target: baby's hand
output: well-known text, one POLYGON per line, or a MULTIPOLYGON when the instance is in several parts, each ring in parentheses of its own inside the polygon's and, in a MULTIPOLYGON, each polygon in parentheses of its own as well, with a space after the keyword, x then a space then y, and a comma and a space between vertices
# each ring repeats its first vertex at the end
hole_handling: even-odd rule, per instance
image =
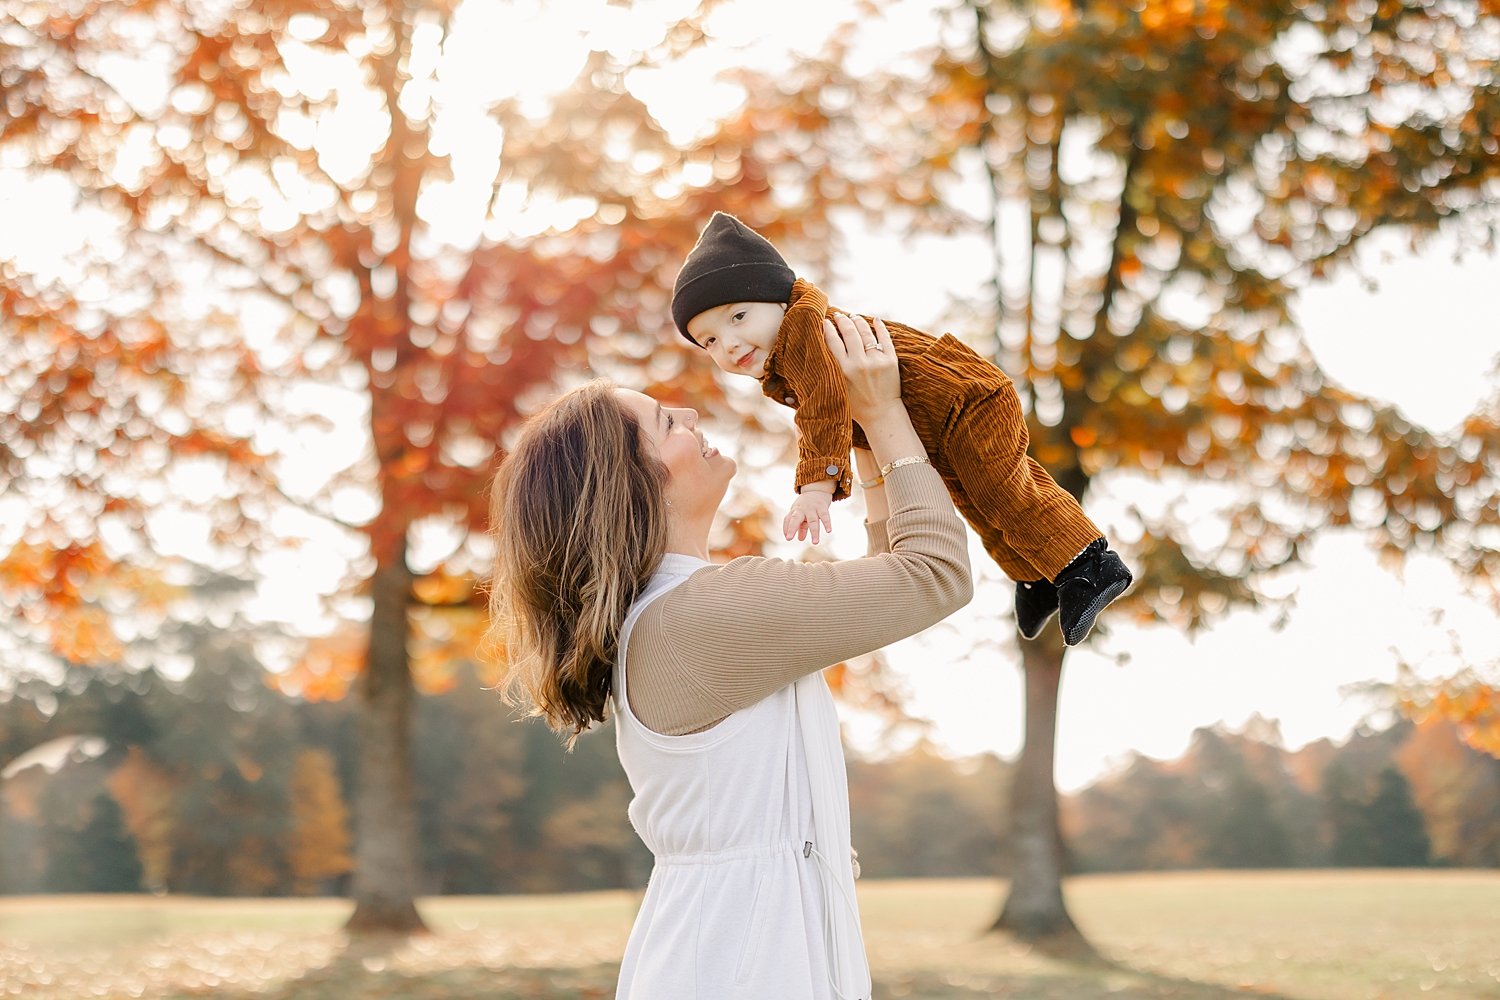
POLYGON ((784 535, 789 542, 795 536, 799 541, 807 539, 810 531, 812 544, 819 544, 821 530, 832 531, 830 510, 832 499, 831 494, 819 490, 809 489, 799 494, 791 506, 784 520, 784 535))

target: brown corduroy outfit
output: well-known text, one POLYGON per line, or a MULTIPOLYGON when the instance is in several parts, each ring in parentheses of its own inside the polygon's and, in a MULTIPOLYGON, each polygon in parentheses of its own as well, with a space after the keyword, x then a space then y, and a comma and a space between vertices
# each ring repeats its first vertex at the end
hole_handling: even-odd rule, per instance
MULTIPOLYGON (((1027 454, 1029 439, 1015 386, 1001 370, 948 333, 937 338, 902 324, 886 321, 900 369, 902 398, 914 427, 961 514, 978 533, 987 552, 1010 578, 1017 581, 1052 579, 1103 532, 1083 513, 1078 502, 1027 454)), ((843 376, 825 341, 822 322, 833 313, 822 290, 799 277, 794 284, 787 309, 760 380, 765 395, 794 409, 800 435, 795 487, 833 478, 836 500, 850 495, 850 446, 868 447, 863 433, 849 416, 843 376)))

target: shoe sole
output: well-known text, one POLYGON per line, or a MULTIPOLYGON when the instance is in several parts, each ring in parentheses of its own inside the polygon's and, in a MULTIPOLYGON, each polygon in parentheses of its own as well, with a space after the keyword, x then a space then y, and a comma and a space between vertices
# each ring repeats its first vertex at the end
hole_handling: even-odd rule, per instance
POLYGON ((1022 629, 1018 626, 1017 630, 1022 637, 1028 640, 1033 640, 1037 638, 1045 628, 1045 627, 1059 611, 1055 609, 1044 617, 1033 632, 1029 633, 1022 629))
POLYGON ((1127 579, 1114 583, 1098 595, 1089 607, 1086 613, 1075 626, 1072 633, 1064 635, 1065 645, 1075 646, 1088 636, 1099 613, 1130 586, 1131 580, 1127 579))

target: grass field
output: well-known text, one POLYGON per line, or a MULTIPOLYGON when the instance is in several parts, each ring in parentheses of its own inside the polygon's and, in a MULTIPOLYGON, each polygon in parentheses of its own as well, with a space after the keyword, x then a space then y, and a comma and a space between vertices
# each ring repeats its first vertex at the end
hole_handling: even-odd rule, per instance
MULTIPOLYGON (((1079 877, 1068 882, 1070 910, 1103 957, 1092 961, 1052 959, 1008 940, 979 934, 996 912, 1004 886, 992 880, 895 881, 860 884, 861 903, 878 998, 1056 998, 1060 1000, 1275 997, 1287 1000, 1401 998, 1500 1000, 1500 872, 1333 871, 1157 874, 1079 877)), ((351 943, 338 929, 350 906, 343 900, 234 900, 97 896, 0 898, 0 996, 44 1000, 211 997, 267 1000, 612 997, 615 968, 636 906, 635 894, 619 892, 560 896, 439 898, 420 905, 435 933, 402 940, 351 943)))

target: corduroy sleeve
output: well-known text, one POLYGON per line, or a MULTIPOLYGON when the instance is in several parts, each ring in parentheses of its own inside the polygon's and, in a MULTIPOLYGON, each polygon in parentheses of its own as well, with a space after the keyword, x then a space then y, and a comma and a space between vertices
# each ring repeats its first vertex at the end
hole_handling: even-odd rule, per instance
POLYGON ((833 500, 845 499, 851 494, 850 450, 852 446, 852 428, 843 376, 824 339, 823 324, 828 301, 821 291, 799 279, 794 286, 793 297, 778 334, 776 371, 794 396, 799 437, 795 486, 798 491, 808 483, 831 479, 836 481, 833 500))
POLYGON ((695 573, 645 612, 632 634, 629 657, 631 708, 646 725, 669 736, 696 730, 756 702, 806 674, 877 649, 929 627, 966 604, 973 595, 966 534, 938 473, 926 464, 899 468, 886 478, 891 511, 887 521, 868 527, 873 552, 888 528, 890 551, 860 559, 814 563, 748 556, 695 573))

